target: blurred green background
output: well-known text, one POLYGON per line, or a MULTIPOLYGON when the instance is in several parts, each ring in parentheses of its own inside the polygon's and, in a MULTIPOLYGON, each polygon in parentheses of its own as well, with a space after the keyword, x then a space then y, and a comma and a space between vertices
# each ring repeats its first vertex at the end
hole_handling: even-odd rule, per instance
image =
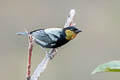
MULTIPOLYGON (((18 32, 23 31, 26 29, 29 31, 40 28, 57 27, 63 27, 66 20, 66 18, 70 9, 74 8, 76 10, 75 21, 77 23, 77 27, 78 27, 84 31, 78 35, 74 40, 70 42, 66 45, 58 49, 58 54, 49 64, 47 68, 44 73, 43 73, 39 79, 40 80, 119 80, 120 78, 120 73, 101 73, 91 76, 90 73, 95 69, 97 65, 113 60, 115 60, 120 59, 120 0, 0 0, 0 79, 3 80, 25 80, 26 75, 27 55, 27 50, 28 44, 27 37, 19 36, 18 36, 14 33, 18 32)), ((32 73, 36 67, 44 57, 44 53, 40 47, 38 45, 34 44, 34 48, 32 58, 32 73)))

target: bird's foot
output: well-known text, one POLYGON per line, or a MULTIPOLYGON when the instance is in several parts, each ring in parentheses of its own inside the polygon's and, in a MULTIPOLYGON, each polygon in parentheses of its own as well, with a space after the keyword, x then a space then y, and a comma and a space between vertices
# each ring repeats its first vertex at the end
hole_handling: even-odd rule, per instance
POLYGON ((51 55, 50 54, 46 55, 50 58, 51 61, 53 59, 55 55, 51 55))
POLYGON ((57 53, 57 49, 54 49, 49 53, 46 55, 52 60, 55 56, 57 53))

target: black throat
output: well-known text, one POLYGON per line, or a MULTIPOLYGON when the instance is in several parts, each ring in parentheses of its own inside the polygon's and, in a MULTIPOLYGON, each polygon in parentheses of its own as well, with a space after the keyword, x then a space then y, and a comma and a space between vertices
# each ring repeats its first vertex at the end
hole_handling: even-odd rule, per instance
POLYGON ((64 29, 61 33, 60 37, 56 43, 56 45, 52 47, 55 48, 60 47, 70 41, 71 40, 66 40, 66 35, 64 29))

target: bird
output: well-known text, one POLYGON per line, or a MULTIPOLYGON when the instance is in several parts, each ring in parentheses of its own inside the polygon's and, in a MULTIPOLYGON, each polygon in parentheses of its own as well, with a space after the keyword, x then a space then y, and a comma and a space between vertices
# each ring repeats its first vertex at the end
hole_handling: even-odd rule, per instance
POLYGON ((76 27, 76 23, 74 23, 73 18, 74 20, 75 10, 76 9, 71 9, 67 18, 67 20, 64 26, 64 28, 50 28, 42 29, 38 29, 28 32, 18 32, 15 34, 29 36, 29 37, 31 36, 33 41, 35 41, 35 43, 36 43, 41 46, 41 47, 47 54, 51 59, 56 55, 57 51, 58 48, 64 45, 75 38, 78 34, 79 33, 83 31, 81 30, 76 27), (47 50, 44 49, 50 49, 48 53, 47 50), (50 54, 51 53, 53 54, 50 54))
MULTIPOLYGON (((58 48, 64 45, 70 41, 74 39, 79 32, 81 32, 83 31, 74 26, 68 26, 70 27, 60 28, 53 28, 41 29, 37 29, 29 32, 30 35, 31 34, 33 39, 35 42, 36 43, 42 47, 43 48, 58 48)), ((15 34, 19 35, 27 35, 29 33, 26 32, 19 32, 15 34)))

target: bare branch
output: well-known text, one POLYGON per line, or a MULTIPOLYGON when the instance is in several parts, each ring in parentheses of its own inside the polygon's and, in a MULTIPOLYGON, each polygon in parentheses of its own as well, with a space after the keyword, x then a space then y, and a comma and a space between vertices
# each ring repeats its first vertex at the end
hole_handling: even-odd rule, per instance
POLYGON ((51 59, 51 57, 54 57, 56 52, 55 49, 51 49, 47 55, 46 53, 46 55, 40 64, 39 64, 31 77, 31 80, 38 80, 38 79, 42 72, 44 72, 44 71, 46 68, 48 64, 48 63, 51 59))
POLYGON ((75 14, 75 10, 73 9, 71 9, 68 16, 67 20, 64 26, 65 27, 67 27, 72 26, 77 24, 75 23, 73 23, 73 19, 75 14))
POLYGON ((30 80, 31 76, 31 62, 32 50, 33 46, 32 41, 32 37, 29 33, 28 35, 29 46, 28 49, 28 61, 27 72, 26 76, 27 74, 27 80, 30 80))

